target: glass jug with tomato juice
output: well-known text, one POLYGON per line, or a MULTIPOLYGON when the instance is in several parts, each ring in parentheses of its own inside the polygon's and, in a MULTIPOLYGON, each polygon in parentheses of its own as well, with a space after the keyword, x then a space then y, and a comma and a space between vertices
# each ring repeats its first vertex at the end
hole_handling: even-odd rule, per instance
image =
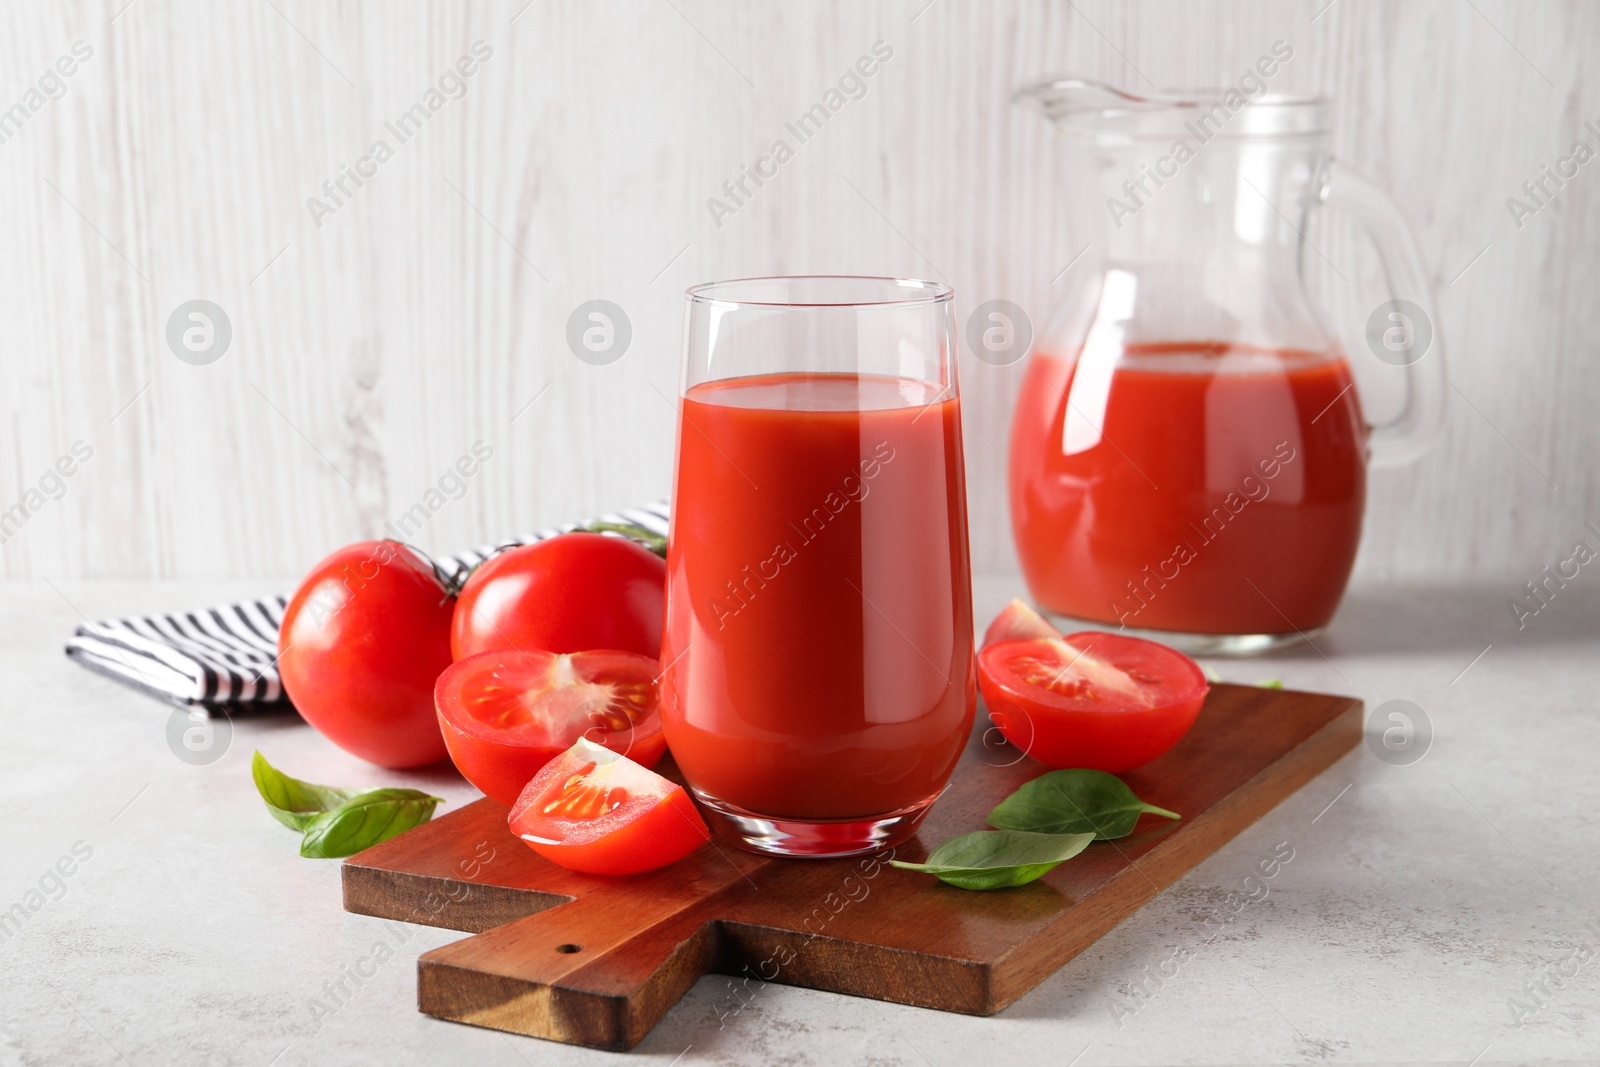
POLYGON ((1013 417, 1009 467, 1010 516, 1022 568, 1033 598, 1049 613, 1105 627, 1136 630, 1193 653, 1251 653, 1298 641, 1323 629, 1339 604, 1356 557, 1365 506, 1367 465, 1408 461, 1421 453, 1441 421, 1443 388, 1442 351, 1416 300, 1432 306, 1427 281, 1404 222, 1382 193, 1330 160, 1328 100, 1237 90, 1137 97, 1090 82, 1063 79, 1026 87, 1017 98, 1042 110, 1064 136, 1070 180, 1069 223, 1084 251, 1069 270, 1068 292, 1035 344, 1013 417), (1373 352, 1404 374, 1407 400, 1400 418, 1379 428, 1367 425, 1349 363, 1314 307, 1304 278, 1307 215, 1323 203, 1353 212, 1373 237, 1396 295, 1373 316, 1382 325, 1401 320, 1411 332, 1380 331, 1373 352))

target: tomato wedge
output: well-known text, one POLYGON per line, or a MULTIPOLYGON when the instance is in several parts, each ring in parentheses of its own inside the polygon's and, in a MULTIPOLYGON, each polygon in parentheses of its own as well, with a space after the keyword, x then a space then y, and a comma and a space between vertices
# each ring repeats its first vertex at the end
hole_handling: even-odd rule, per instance
POLYGON ((1082 632, 1063 637, 1011 638, 986 645, 979 654, 979 684, 992 719, 1005 737, 1032 757, 1054 768, 1090 768, 1116 773, 1149 763, 1172 748, 1192 727, 1209 688, 1201 668, 1185 655, 1153 641, 1097 632, 1082 632))
POLYGON ((540 769, 583 737, 649 767, 659 759, 667 747, 658 715, 657 660, 639 654, 607 650, 567 654, 503 649, 485 652, 456 661, 439 676, 434 691, 435 708, 449 755, 462 774, 485 794, 508 806, 515 804, 527 784, 540 769))
POLYGON ((530 780, 509 814, 509 828, 541 856, 566 868, 594 874, 623 875, 652 870, 680 860, 710 839, 710 832, 685 789, 605 747, 580 739, 530 780))
POLYGON ((1004 640, 1027 638, 1058 638, 1062 636, 1061 632, 1030 605, 1021 599, 1013 598, 996 617, 985 632, 983 646, 1004 640))

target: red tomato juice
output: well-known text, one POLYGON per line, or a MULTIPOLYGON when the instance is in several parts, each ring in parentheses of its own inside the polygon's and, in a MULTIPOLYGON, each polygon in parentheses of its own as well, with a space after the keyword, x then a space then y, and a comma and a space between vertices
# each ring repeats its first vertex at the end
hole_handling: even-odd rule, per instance
POLYGON ((845 819, 890 813, 929 800, 945 785, 967 740, 976 700, 959 404, 926 382, 877 376, 786 374, 721 380, 693 386, 682 401, 668 574, 661 708, 668 744, 686 779, 702 794, 757 814, 802 819, 845 819))
POLYGON ((1035 354, 1021 389, 1011 442, 1010 497, 1018 553, 1030 590, 1040 606, 1059 614, 1125 626, 1205 634, 1274 634, 1313 630, 1327 623, 1339 602, 1355 559, 1365 501, 1365 430, 1348 366, 1338 354, 1192 342, 1126 346, 1106 360, 1035 354))

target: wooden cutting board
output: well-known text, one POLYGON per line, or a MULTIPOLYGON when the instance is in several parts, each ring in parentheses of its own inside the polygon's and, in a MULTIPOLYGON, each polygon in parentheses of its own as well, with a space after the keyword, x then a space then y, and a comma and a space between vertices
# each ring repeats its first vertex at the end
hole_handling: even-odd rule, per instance
MULTIPOLYGON (((598 1048, 624 1050, 635 1046, 698 978, 709 972, 736 976, 736 995, 753 997, 763 980, 984 1016, 1001 1011, 1353 747, 1363 732, 1361 702, 1340 696, 1218 684, 1189 735, 1167 756, 1124 777, 1141 798, 1184 815, 1179 823, 1147 816, 1128 839, 1097 843, 1031 885, 989 892, 967 892, 887 865, 887 855, 831 860, 789 860, 755 856, 720 840, 666 869, 618 880, 584 875, 550 865, 508 831, 504 806, 483 799, 347 859, 343 867, 344 905, 352 912, 472 932, 477 935, 428 952, 418 962, 418 1009, 441 1018, 598 1048)), ((896 858, 919 860, 948 837, 983 828, 986 812, 1018 786, 1047 769, 991 737, 985 746, 982 716, 953 779, 915 838, 895 850, 896 858)))

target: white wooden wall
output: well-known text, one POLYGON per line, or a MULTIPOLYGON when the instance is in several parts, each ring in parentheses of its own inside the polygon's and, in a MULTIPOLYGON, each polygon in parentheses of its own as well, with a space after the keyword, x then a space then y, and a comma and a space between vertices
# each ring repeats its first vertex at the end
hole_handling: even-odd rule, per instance
MULTIPOLYGON (((672 469, 673 395, 684 286, 706 279, 762 273, 900 273, 948 278, 964 308, 997 296, 1048 309, 1054 279, 1076 248, 1057 211, 1061 171, 1044 122, 1008 104, 1010 89, 1036 74, 1068 70, 1130 86, 1228 82, 1281 37, 1298 51, 1274 86, 1338 97, 1340 155, 1387 186, 1411 217, 1437 287, 1455 384, 1445 438, 1421 466, 1375 477, 1361 567, 1371 576, 1533 571, 1567 554, 1585 518, 1598 518, 1600 160, 1518 231, 1504 201, 1600 124, 1600 4, 1398 3, 1039 2, 735 3, 724 0, 360 4, 283 0, 39 2, 0 7, 0 109, 11 106, 81 39, 94 53, 0 150, 0 509, 13 502, 80 439, 94 455, 0 552, 0 576, 28 578, 293 577, 337 543, 380 533, 479 439, 496 450, 464 495, 434 516, 420 543, 443 550, 665 494, 672 469), (851 104, 739 213, 716 227, 704 203, 880 39, 895 50, 862 99, 851 104), (305 202, 376 139, 479 39, 494 52, 466 84, 340 211, 315 225, 305 202), (633 347, 609 367, 579 362, 563 340, 569 313, 591 297, 616 301, 632 319, 633 347), (207 367, 179 362, 164 343, 169 314, 194 297, 220 304, 233 324, 231 349, 207 367)), ((1003 497, 1006 424, 1021 370, 963 360, 975 563, 992 570, 1012 561, 1003 497)))

